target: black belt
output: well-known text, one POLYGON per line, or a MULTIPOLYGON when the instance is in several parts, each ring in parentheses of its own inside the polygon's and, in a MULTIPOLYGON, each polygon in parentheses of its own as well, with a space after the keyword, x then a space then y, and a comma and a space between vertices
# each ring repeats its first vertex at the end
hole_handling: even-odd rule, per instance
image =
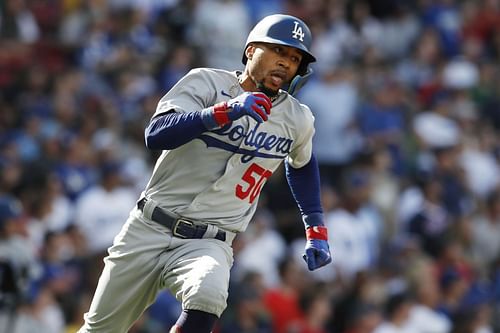
MULTIPOLYGON (((208 229, 207 225, 199 224, 195 224, 194 222, 181 218, 176 218, 168 214, 159 207, 154 207, 151 217, 153 221, 158 223, 171 230, 173 235, 180 238, 191 239, 202 239, 208 229)), ((223 241, 227 240, 226 239, 226 232, 222 230, 218 230, 216 234, 213 238, 223 241)), ((148 199, 143 198, 137 202, 137 206, 142 212, 148 199)))

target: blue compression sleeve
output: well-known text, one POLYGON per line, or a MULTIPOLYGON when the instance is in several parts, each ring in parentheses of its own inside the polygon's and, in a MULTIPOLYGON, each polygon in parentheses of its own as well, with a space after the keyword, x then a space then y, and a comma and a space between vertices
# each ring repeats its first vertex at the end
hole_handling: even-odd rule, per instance
POLYGON ((286 173, 286 177, 293 196, 304 219, 304 224, 316 225, 315 220, 318 224, 322 224, 322 210, 320 198, 320 182, 319 171, 317 161, 313 153, 309 162, 304 166, 302 168, 296 169, 292 167, 285 161, 286 173))
POLYGON ((149 149, 156 150, 170 150, 178 147, 194 139, 207 130, 202 120, 201 111, 195 111, 197 112, 182 113, 172 112, 164 114, 152 119, 145 131, 145 137, 146 145, 149 149))

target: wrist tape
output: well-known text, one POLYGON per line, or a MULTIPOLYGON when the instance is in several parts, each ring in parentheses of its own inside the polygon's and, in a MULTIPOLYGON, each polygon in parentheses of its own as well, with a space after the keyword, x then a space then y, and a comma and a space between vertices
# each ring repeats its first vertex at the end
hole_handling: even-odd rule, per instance
POLYGON ((320 240, 328 240, 328 232, 326 227, 322 226, 313 226, 306 228, 306 239, 309 240, 315 239, 320 240))
POLYGON ((220 102, 222 103, 218 103, 213 106, 213 116, 217 124, 221 127, 231 122, 228 115, 227 110, 228 109, 227 102, 220 102))

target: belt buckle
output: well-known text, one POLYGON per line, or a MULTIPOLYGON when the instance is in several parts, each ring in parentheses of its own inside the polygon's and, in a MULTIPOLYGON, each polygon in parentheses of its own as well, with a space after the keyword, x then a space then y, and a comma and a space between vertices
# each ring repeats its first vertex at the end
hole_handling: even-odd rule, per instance
POLYGON ((178 219, 175 223, 173 228, 172 231, 173 236, 174 236, 185 239, 189 237, 184 235, 183 235, 178 232, 177 230, 179 227, 180 226, 185 225, 189 227, 191 227, 195 224, 194 223, 188 220, 184 219, 178 219))

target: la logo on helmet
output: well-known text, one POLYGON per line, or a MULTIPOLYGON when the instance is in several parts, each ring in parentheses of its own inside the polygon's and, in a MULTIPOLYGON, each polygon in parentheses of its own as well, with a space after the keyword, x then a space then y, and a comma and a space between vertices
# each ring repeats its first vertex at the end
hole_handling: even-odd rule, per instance
POLYGON ((299 39, 302 43, 304 38, 305 34, 303 31, 301 26, 300 26, 298 21, 294 21, 294 28, 292 32, 292 37, 296 39, 299 39))

